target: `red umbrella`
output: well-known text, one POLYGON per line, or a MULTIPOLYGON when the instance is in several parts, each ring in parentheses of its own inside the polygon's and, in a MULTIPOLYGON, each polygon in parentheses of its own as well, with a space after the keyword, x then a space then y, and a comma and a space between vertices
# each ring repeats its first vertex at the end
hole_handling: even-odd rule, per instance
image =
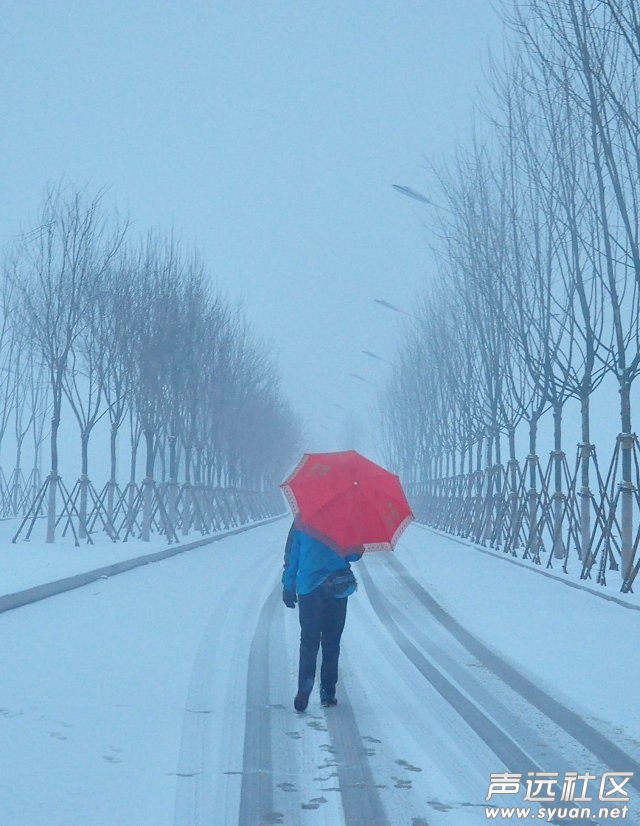
POLYGON ((298 465, 281 485, 293 513, 297 527, 323 541, 342 556, 355 551, 393 550, 401 534, 414 517, 402 488, 399 477, 353 450, 328 453, 304 454, 298 465))

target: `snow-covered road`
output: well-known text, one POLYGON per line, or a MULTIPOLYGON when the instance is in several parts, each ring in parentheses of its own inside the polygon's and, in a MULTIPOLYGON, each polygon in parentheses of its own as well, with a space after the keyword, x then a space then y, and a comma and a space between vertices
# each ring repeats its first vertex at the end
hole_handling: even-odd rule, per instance
MULTIPOLYGON (((529 772, 557 772, 559 784, 568 772, 632 771, 628 823, 640 823, 640 756, 638 714, 629 686, 637 684, 640 668, 629 648, 639 613, 461 546, 416 526, 406 532, 395 554, 370 555, 357 565, 360 589, 351 599, 343 643, 337 708, 322 710, 315 693, 305 715, 293 711, 298 645, 297 615, 280 602, 281 554, 289 523, 283 520, 0 616, 3 677, 0 686, 0 824, 15 826, 259 826, 263 824, 354 826, 463 826, 487 822, 484 805, 519 806, 523 794, 500 795, 485 804, 491 774, 508 770, 526 779, 529 772)), ((601 805, 594 779, 591 804, 523 802, 535 814, 541 806, 601 805)))

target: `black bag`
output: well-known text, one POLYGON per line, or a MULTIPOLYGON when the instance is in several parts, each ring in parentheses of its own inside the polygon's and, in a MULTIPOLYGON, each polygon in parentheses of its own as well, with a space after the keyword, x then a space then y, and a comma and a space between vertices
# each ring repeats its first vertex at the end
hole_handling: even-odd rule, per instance
POLYGON ((357 581, 351 569, 349 568, 332 572, 322 583, 321 586, 327 595, 336 598, 342 598, 350 594, 344 592, 352 592, 357 589, 357 581))

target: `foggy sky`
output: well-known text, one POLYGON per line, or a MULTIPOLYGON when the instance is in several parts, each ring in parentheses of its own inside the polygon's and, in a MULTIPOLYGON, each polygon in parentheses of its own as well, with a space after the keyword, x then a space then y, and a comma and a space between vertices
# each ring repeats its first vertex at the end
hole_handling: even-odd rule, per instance
POLYGON ((409 310, 418 285, 433 274, 422 206, 392 190, 393 183, 424 189, 428 161, 451 158, 455 140, 468 141, 479 91, 484 90, 488 48, 499 49, 503 27, 488 0, 332 0, 181 2, 98 3, 94 0, 62 0, 58 3, 22 1, 3 8, 0 150, 3 196, 0 200, 1 238, 5 241, 35 219, 45 184, 63 178, 76 186, 109 187, 108 197, 133 219, 133 232, 152 226, 173 227, 178 236, 201 247, 216 284, 231 300, 239 299, 256 334, 271 345, 278 358, 285 393, 306 423, 309 450, 343 447, 345 420, 361 420, 360 449, 373 451, 366 423, 388 366, 361 353, 366 349, 391 359, 402 318, 372 301, 379 297, 409 310))

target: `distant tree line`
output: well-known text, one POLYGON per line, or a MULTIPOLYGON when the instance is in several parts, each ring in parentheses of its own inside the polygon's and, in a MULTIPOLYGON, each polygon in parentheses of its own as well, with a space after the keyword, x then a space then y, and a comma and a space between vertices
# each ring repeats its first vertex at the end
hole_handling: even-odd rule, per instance
POLYGON ((635 0, 514 0, 503 6, 514 40, 503 63, 493 66, 493 104, 488 106, 470 146, 458 149, 454 163, 433 171, 432 232, 439 263, 437 283, 428 288, 403 341, 385 399, 384 439, 389 459, 406 475, 424 519, 435 525, 540 561, 543 549, 566 566, 572 548, 582 576, 589 577, 596 562, 601 583, 611 568, 620 568, 624 589, 628 591, 638 570, 637 551, 640 536, 633 520, 639 509, 638 440, 632 429, 632 387, 640 369, 640 8, 635 0), (620 433, 608 471, 600 470, 591 437, 590 404, 593 394, 607 376, 615 378, 620 396, 610 402, 619 411, 620 433), (568 462, 563 449, 563 411, 569 399, 579 400, 581 415, 580 445, 574 462, 568 462), (537 456, 538 425, 548 412, 553 416, 554 447, 546 467, 537 456), (528 455, 521 466, 516 455, 516 430, 521 424, 528 429, 528 455))
POLYGON ((15 431, 16 462, 10 477, 0 476, 0 509, 6 514, 25 513, 24 531, 37 516, 47 514, 47 540, 53 541, 59 524, 86 537, 97 524, 117 539, 137 530, 146 540, 155 524, 172 538, 177 538, 176 529, 206 528, 203 502, 198 503, 196 491, 220 489, 270 494, 273 508, 280 505, 276 487, 297 452, 301 435, 300 424, 282 395, 272 356, 255 339, 241 313, 213 289, 204 262, 195 254, 186 252, 175 236, 152 229, 142 240, 132 240, 129 226, 105 208, 103 196, 62 188, 48 190, 37 226, 11 244, 4 257, 0 310, 0 455, 6 463, 5 436, 11 424, 15 431), (59 470, 59 428, 63 416, 76 421, 79 480, 69 492, 59 470), (90 445, 95 432, 104 433, 108 421, 109 480, 101 490, 94 488, 90 474, 90 445), (23 472, 23 443, 31 433, 34 466, 29 477, 23 472), (118 442, 128 443, 128 467, 117 468, 118 442), (50 459, 42 469, 42 449, 48 441, 50 459))

